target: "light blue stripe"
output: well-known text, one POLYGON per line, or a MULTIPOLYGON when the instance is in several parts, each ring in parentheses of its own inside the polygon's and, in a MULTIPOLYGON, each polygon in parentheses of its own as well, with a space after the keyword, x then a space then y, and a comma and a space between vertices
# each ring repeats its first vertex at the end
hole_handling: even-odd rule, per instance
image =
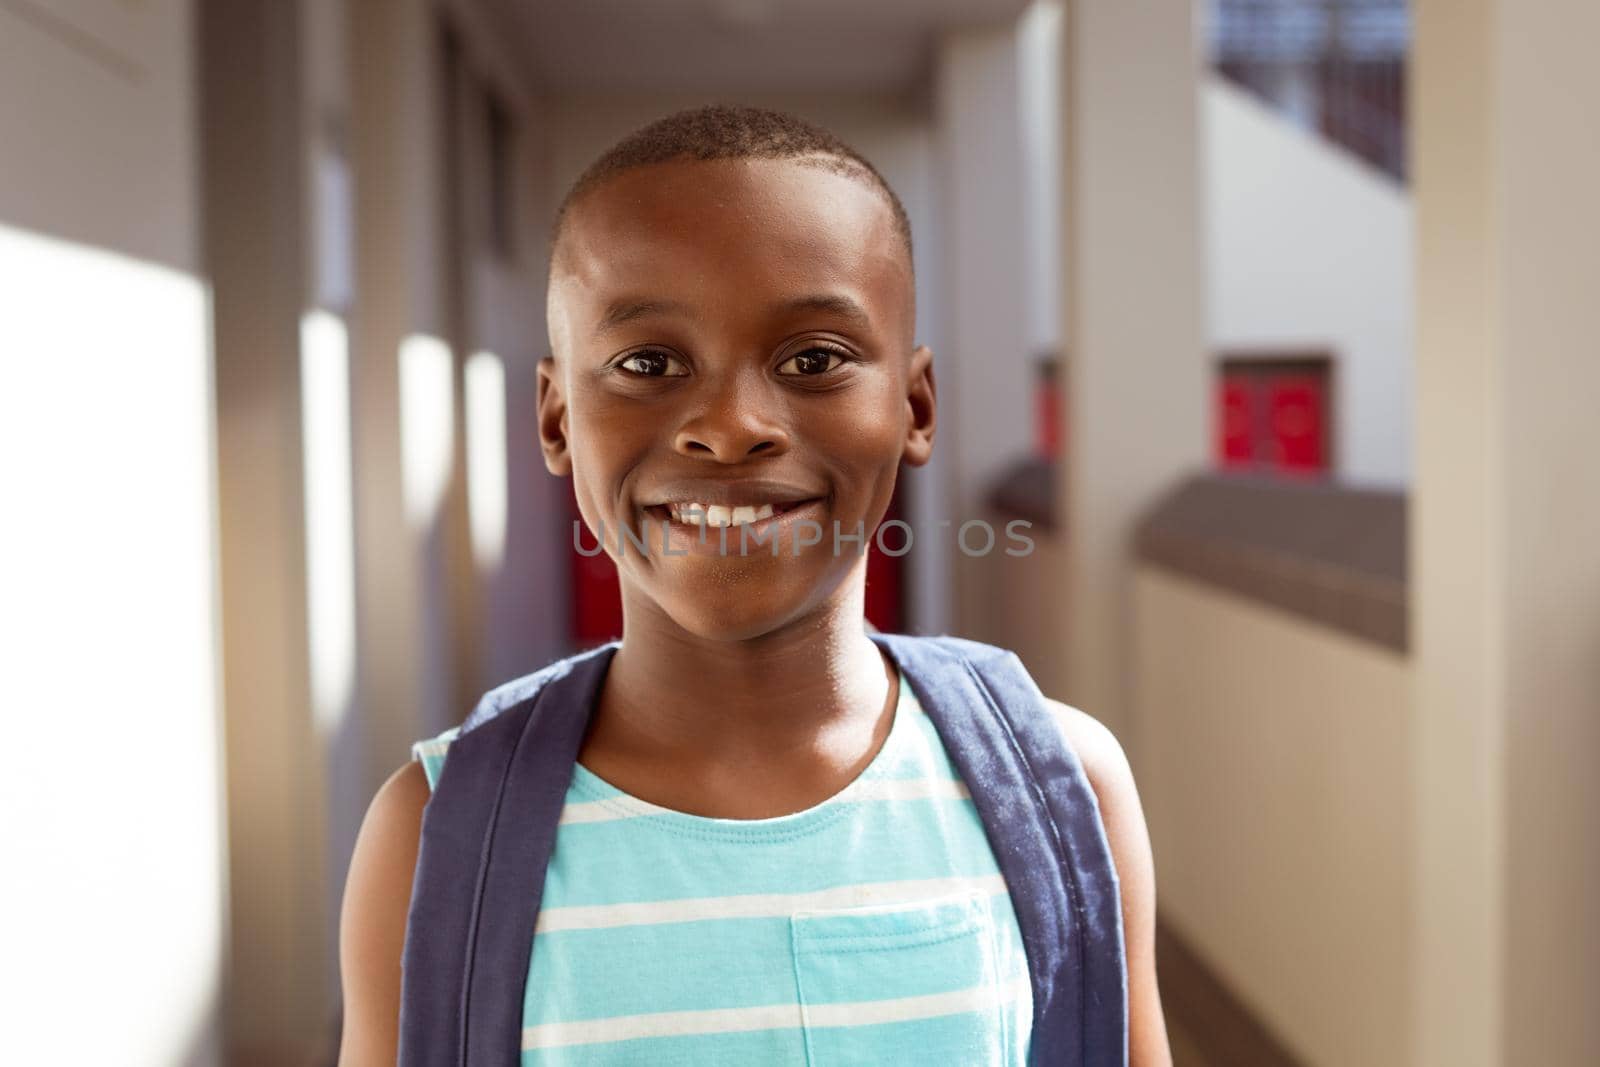
POLYGON ((546 906, 605 904, 707 896, 706 887, 717 886, 716 896, 785 892, 806 892, 864 880, 881 881, 989 875, 998 869, 970 798, 842 805, 839 817, 801 837, 704 838, 682 827, 652 827, 655 817, 561 827, 547 880, 546 906), (842 876, 837 863, 841 855, 871 857, 872 879, 842 876), (639 863, 640 847, 649 848, 650 864, 639 863))
POLYGON ((528 987, 526 1019, 529 1024, 664 1012, 748 1007, 795 1001, 795 978, 790 968, 772 968, 772 958, 788 959, 790 940, 789 919, 782 917, 652 925, 620 929, 558 931, 535 938, 532 971, 537 981, 528 987))
POLYGON ((815 1027, 806 1033, 811 1064, 921 1064, 958 1065, 1021 1064, 1025 1059, 1008 1049, 1007 1014, 998 1007, 926 1019, 843 1028, 815 1027))

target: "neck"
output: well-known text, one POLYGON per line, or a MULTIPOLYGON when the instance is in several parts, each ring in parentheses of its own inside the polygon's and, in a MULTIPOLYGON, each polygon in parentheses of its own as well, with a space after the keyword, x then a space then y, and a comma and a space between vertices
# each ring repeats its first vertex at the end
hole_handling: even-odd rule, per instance
POLYGON ((608 670, 601 701, 601 713, 609 717, 612 736, 637 751, 748 764, 816 750, 820 737, 856 735, 879 721, 890 693, 891 669, 863 626, 863 593, 859 582, 847 582, 839 595, 792 624, 759 637, 734 641, 709 639, 684 631, 652 604, 624 603, 625 637, 608 670))

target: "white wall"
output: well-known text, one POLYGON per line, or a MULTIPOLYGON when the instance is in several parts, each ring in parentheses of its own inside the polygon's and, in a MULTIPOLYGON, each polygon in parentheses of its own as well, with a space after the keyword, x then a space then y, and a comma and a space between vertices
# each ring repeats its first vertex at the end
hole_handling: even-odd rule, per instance
POLYGON ((0 203, 9 224, 187 271, 195 270, 198 219, 194 211, 196 185, 193 131, 188 121, 195 106, 185 34, 191 24, 190 5, 182 0, 153 0, 143 4, 35 4, 0 7, 0 48, 4 48, 5 107, 0 109, 4 165, 0 167, 0 203))
POLYGON ((954 500, 964 519, 1010 462, 1029 453, 1031 443, 1030 406, 1035 318, 1031 313, 1030 246, 1024 142, 1020 36, 1016 23, 949 31, 941 39, 936 62, 941 210, 945 230, 942 284, 949 297, 943 312, 947 323, 946 390, 941 393, 943 419, 956 436, 953 464, 954 500))
POLYGON ((1327 348, 1334 355, 1333 471, 1349 481, 1400 486, 1410 482, 1412 438, 1412 214, 1410 196, 1402 185, 1344 151, 1278 117, 1254 97, 1213 75, 1203 85, 1203 130, 1209 359, 1220 349, 1327 348))
POLYGON ((1594 295, 1600 272, 1600 138, 1594 136, 1593 106, 1600 97, 1600 69, 1588 57, 1600 28, 1600 7, 1587 0, 1424 0, 1417 7, 1413 153, 1418 213, 1417 476, 1410 549, 1417 681, 1414 714, 1420 837, 1417 934, 1419 1026, 1413 1061, 1426 1066, 1600 1063, 1600 831, 1600 777, 1593 771, 1600 735, 1600 481, 1595 468, 1595 398, 1600 395, 1600 309, 1594 295))
POLYGON ((1135 523, 1159 493, 1205 461, 1206 390, 1202 373, 1204 291, 1201 225, 1199 111, 1200 60, 1191 5, 1141 0, 1077 0, 1068 7, 1063 86, 1064 309, 1067 317, 1066 448, 1058 483, 1064 507, 1066 566, 1053 591, 1066 601, 1067 688, 1054 696, 1101 719, 1122 738, 1136 767, 1129 690, 1133 680, 1127 612, 1132 596, 1132 546, 1135 523))
POLYGON ((1401 1065, 1409 1062, 1416 955, 1413 940, 1415 847, 1410 665, 1405 656, 1188 577, 1144 564, 1136 573, 1133 604, 1140 789, 1151 831, 1161 915, 1273 1032, 1308 1065, 1401 1065))
MULTIPOLYGON (((1038 268, 1049 259, 1048 235, 1030 230, 1047 224, 1036 215, 1043 174, 1029 172, 1029 162, 1043 163, 1043 143, 1027 135, 1028 105, 1048 90, 1040 62, 1026 63, 1023 28, 1037 19, 947 31, 939 40, 934 79, 938 113, 940 220, 944 231, 940 281, 947 298, 943 310, 947 342, 942 364, 940 423, 951 509, 938 516, 954 528, 981 515, 986 494, 1014 461, 1031 453, 1034 362, 1040 335, 1049 332, 1048 315, 1041 312, 1038 268), (1041 74, 1030 82, 1024 71, 1041 74)), ((954 622, 957 633, 979 632, 996 595, 985 560, 952 549, 949 555, 955 580, 954 622)))
MULTIPOLYGON (((1033 354, 1059 349, 1062 344, 1062 232, 1061 228, 1062 138, 1061 96, 1064 11, 1061 0, 1034 0, 1018 22, 1018 57, 1020 132, 1027 224, 1024 235, 1027 250, 1029 349, 1033 354)), ((1030 383, 1034 368, 1028 367, 1030 383)))
POLYGON ((131 1066, 217 1063, 225 866, 217 662, 213 463, 206 286, 200 277, 191 5, 175 0, 142 4, 0 5, 0 307, 0 451, 7 517, 0 538, 0 640, 6 649, 0 703, 12 758, 0 780, 7 871, 0 908, 0 1000, 6 1004, 8 1060, 51 1064, 97 1043, 131 1066))

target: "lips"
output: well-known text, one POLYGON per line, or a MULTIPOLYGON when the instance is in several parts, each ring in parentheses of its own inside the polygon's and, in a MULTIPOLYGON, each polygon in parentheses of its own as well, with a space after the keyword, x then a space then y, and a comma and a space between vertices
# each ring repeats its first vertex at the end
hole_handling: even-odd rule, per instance
POLYGON ((684 526, 722 528, 753 525, 808 505, 822 498, 825 493, 805 486, 769 481, 715 482, 700 480, 661 487, 646 496, 645 512, 658 520, 684 526))
POLYGON ((717 527, 733 527, 750 525, 785 513, 803 505, 806 501, 772 503, 768 502, 730 506, 693 501, 685 503, 674 502, 665 506, 671 521, 688 526, 717 527))
POLYGON ((678 512, 686 521, 658 516, 656 510, 671 515, 670 506, 647 509, 645 552, 650 555, 708 557, 729 561, 740 559, 791 558, 824 541, 823 532, 827 518, 825 497, 815 497, 782 506, 711 506, 698 518, 720 521, 726 509, 727 525, 713 525, 713 521, 694 521, 699 511, 686 505, 678 512), (770 507, 772 514, 750 520, 750 514, 760 515, 770 507), (661 523, 658 527, 650 524, 652 519, 661 523), (740 521, 733 521, 737 510, 740 521))
POLYGON ((645 540, 650 555, 712 557, 794 556, 818 541, 827 517, 828 490, 798 481, 693 479, 672 483, 657 483, 636 497, 643 505, 645 540))

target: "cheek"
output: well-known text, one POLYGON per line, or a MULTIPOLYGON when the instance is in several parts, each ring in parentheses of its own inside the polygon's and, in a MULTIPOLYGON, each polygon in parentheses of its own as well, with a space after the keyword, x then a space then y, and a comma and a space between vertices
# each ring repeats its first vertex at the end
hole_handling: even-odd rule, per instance
POLYGON ((605 398, 581 393, 573 396, 569 406, 568 436, 571 446, 573 488, 585 521, 591 526, 603 519, 609 521, 627 517, 614 515, 621 486, 628 472, 636 468, 651 445, 648 427, 640 426, 637 417, 629 418, 605 398))
POLYGON ((857 492, 864 508, 878 509, 886 506, 892 492, 904 444, 903 417, 896 400, 901 395, 895 388, 886 386, 873 390, 873 395, 860 397, 860 404, 852 404, 852 412, 835 429, 836 455, 842 468, 848 471, 847 484, 858 487, 857 492))

